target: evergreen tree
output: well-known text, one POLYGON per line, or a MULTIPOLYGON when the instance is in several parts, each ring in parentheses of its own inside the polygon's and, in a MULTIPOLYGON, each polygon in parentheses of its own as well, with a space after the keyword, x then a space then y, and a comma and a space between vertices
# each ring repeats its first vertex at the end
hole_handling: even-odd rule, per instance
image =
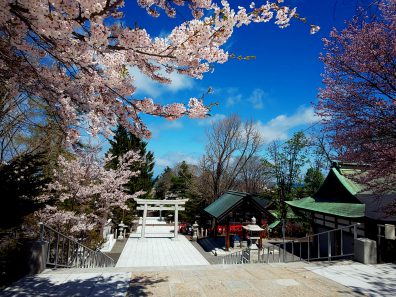
POLYGON ((187 198, 188 200, 185 205, 185 211, 180 213, 180 219, 188 222, 192 223, 196 220, 196 216, 199 215, 204 205, 204 201, 199 194, 197 188, 197 184, 196 179, 191 170, 190 166, 184 161, 178 165, 177 175, 173 176, 171 180, 170 192, 177 194, 178 197, 183 199, 187 198))
POLYGON ((192 179, 192 175, 190 171, 186 162, 182 160, 182 162, 179 166, 179 168, 176 176, 172 177, 171 182, 171 186, 170 188, 171 192, 176 193, 182 198, 188 198, 188 193, 190 183, 191 185, 192 179))
POLYGON ((319 168, 314 168, 312 167, 307 170, 304 180, 305 185, 304 186, 306 194, 306 195, 311 196, 316 193, 316 192, 324 181, 324 177, 322 173, 319 168))
POLYGON ((158 199, 165 199, 166 196, 170 190, 172 185, 172 179, 174 178, 174 174, 173 170, 169 167, 167 166, 164 170, 162 174, 158 177, 156 182, 155 185, 155 198, 158 199))
MULTIPOLYGON (((107 153, 116 156, 120 156, 131 150, 138 151, 144 162, 142 163, 137 163, 131 166, 131 171, 140 171, 139 175, 135 177, 132 177, 125 187, 128 193, 132 194, 138 191, 142 190, 147 193, 140 198, 146 199, 151 197, 151 193, 153 186, 153 179, 154 157, 153 153, 146 150, 147 142, 145 142, 126 130, 122 125, 118 125, 117 129, 112 140, 109 141, 111 146, 107 153)), ((123 219, 125 224, 129 224, 133 217, 130 211, 128 214, 124 213, 120 209, 114 211, 114 221, 117 223, 123 219)), ((105 167, 114 169, 118 166, 118 162, 117 158, 113 158, 112 161, 105 165, 107 166, 105 167)), ((128 201, 128 205, 132 210, 135 206, 135 201, 128 201)))
POLYGON ((0 174, 1 196, 2 207, 0 210, 1 223, 0 224, 0 230, 3 230, 15 228, 20 228, 25 216, 29 215, 40 208, 41 204, 37 202, 34 198, 38 196, 48 181, 43 174, 43 169, 46 164, 45 163, 42 154, 23 154, 20 156, 7 163, 0 164, 0 174))

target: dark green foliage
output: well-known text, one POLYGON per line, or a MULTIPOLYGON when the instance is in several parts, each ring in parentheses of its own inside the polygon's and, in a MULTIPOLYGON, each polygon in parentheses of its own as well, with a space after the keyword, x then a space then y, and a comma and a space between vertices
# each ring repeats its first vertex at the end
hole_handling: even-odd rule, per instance
POLYGON ((43 188, 48 181, 43 174, 43 168, 45 164, 41 154, 24 154, 12 160, 11 163, 0 165, 0 174, 1 196, 2 207, 0 209, 0 228, 3 229, 18 228, 21 224, 25 216, 37 210, 41 205, 33 199, 40 194, 43 188))
POLYGON ((159 177, 155 185, 156 199, 164 199, 168 196, 173 195, 179 198, 186 198, 190 200, 185 205, 185 211, 179 212, 179 217, 180 221, 193 223, 194 221, 201 212, 205 205, 205 201, 201 197, 197 188, 197 177, 192 173, 191 166, 184 161, 183 161, 173 169, 166 167, 163 172, 159 177))
POLYGON ((316 192, 320 187, 324 180, 324 177, 322 173, 319 168, 312 168, 312 167, 308 169, 304 179, 305 186, 304 184, 305 192, 306 196, 311 196, 315 194, 316 192))
MULTIPOLYGON (((135 164, 130 170, 135 171, 140 170, 139 176, 133 177, 126 187, 131 194, 141 190, 145 191, 147 193, 141 198, 146 198, 150 197, 150 194, 153 187, 153 179, 154 157, 153 153, 149 151, 147 153, 147 142, 145 142, 126 130, 123 126, 119 125, 115 133, 113 140, 110 140, 111 147, 108 152, 117 157, 122 155, 131 150, 138 151, 145 163, 139 164, 135 164)), ((118 162, 115 157, 111 162, 106 165, 109 168, 116 168, 118 162)))
POLYGON ((284 201, 286 201, 295 198, 295 186, 299 181, 301 170, 307 162, 306 149, 308 145, 308 141, 303 132, 298 132, 293 135, 294 136, 283 144, 281 144, 274 142, 270 148, 270 152, 273 163, 277 189, 277 198, 276 205, 281 214, 281 218, 286 218, 287 210, 284 201))
POLYGON ((163 172, 157 179, 157 180, 155 184, 155 198, 158 199, 165 199, 166 196, 170 190, 172 185, 172 179, 174 178, 174 174, 171 168, 170 167, 166 167, 163 172))
MULTIPOLYGON (((111 154, 116 157, 124 155, 127 152, 131 150, 138 151, 145 163, 137 163, 131 166, 131 171, 139 171, 140 173, 137 177, 132 177, 125 187, 127 192, 131 194, 142 190, 147 193, 140 197, 141 198, 146 199, 151 198, 151 193, 153 186, 154 154, 146 149, 147 143, 143 141, 128 131, 122 126, 118 124, 113 140, 109 140, 111 146, 107 153, 107 154, 111 154)), ((132 209, 131 211, 124 211, 120 209, 115 209, 113 212, 115 223, 119 223, 123 218, 125 224, 130 224, 133 217, 132 211, 135 208, 135 202, 132 200, 127 202, 128 206, 132 209)), ((114 169, 118 166, 118 162, 117 158, 113 158, 105 167, 114 169)))
POLYGON ((180 213, 180 220, 188 222, 193 223, 204 207, 204 201, 196 190, 196 183, 195 178, 190 169, 189 165, 183 160, 179 165, 177 174, 171 178, 171 182, 170 191, 175 194, 180 198, 185 198, 189 199, 185 205, 185 211, 180 213))
POLYGON ((177 175, 171 178, 171 184, 170 191, 174 193, 178 193, 180 198, 185 198, 188 193, 189 187, 192 181, 192 175, 190 171, 186 162, 184 161, 183 160, 178 169, 177 175))
POLYGON ((29 255, 30 257, 29 243, 31 243, 30 239, 17 237, 15 232, 5 233, 5 232, 0 234, 0 289, 16 281, 29 273, 29 255))

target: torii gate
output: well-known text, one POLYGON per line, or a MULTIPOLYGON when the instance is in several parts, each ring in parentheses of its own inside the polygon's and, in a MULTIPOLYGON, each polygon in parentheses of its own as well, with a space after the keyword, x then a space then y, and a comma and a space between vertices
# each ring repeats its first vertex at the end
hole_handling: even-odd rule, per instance
POLYGON ((145 232, 147 213, 148 210, 174 210, 174 238, 177 239, 178 235, 178 211, 185 211, 184 204, 190 199, 167 200, 162 200, 144 199, 134 198, 138 205, 136 209, 139 210, 143 210, 141 237, 142 239, 145 238, 145 232), (138 206, 142 204, 144 206, 138 206), (163 206, 167 204, 169 206, 163 206))

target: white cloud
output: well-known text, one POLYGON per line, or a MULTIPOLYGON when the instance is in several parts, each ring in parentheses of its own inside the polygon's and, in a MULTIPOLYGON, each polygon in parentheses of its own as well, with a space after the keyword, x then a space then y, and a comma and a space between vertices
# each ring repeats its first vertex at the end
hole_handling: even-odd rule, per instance
POLYGON ((268 143, 275 140, 286 140, 289 136, 289 131, 294 128, 304 125, 308 125, 313 123, 319 121, 320 118, 315 114, 312 107, 308 107, 300 106, 294 114, 290 116, 282 114, 270 120, 269 122, 265 123, 258 121, 255 123, 256 127, 260 132, 265 142, 268 143))
POLYGON ((161 167, 165 167, 167 166, 172 167, 181 162, 184 161, 189 164, 197 165, 199 161, 198 159, 190 155, 180 152, 170 152, 156 158, 155 162, 157 166, 161 167))
POLYGON ((136 88, 136 93, 154 97, 156 97, 166 92, 171 92, 175 93, 178 91, 185 89, 191 89, 194 85, 193 79, 187 76, 174 72, 168 74, 162 70, 158 72, 165 77, 169 78, 172 82, 169 84, 162 84, 155 81, 150 78, 144 74, 140 72, 140 70, 135 67, 129 67, 129 73, 134 79, 134 83, 133 83, 136 88))
POLYGON ((232 94, 234 95, 229 95, 226 100, 226 105, 227 107, 232 106, 240 102, 242 98, 242 95, 240 94, 232 94))
POLYGON ((199 126, 207 126, 211 125, 215 122, 222 120, 226 118, 226 115, 222 114, 215 114, 215 115, 208 117, 204 119, 200 119, 196 120, 199 126))
POLYGON ((254 109, 262 109, 264 106, 263 99, 266 95, 266 94, 262 89, 258 88, 254 89, 248 100, 252 105, 254 109))
POLYGON ((159 129, 178 129, 183 128, 183 124, 181 120, 174 120, 172 121, 167 121, 159 127, 161 128, 159 129))
POLYGON ((238 103, 242 100, 242 94, 239 93, 237 88, 229 87, 231 88, 223 89, 219 89, 217 90, 218 92, 226 94, 225 97, 226 106, 229 107, 234 105, 238 103))

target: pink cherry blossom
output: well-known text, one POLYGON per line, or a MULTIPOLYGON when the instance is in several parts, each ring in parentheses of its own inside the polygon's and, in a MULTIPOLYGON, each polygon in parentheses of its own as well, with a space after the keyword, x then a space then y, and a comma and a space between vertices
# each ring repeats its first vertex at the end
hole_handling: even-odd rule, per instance
MULTIPOLYGON (((130 166, 139 162, 143 162, 137 152, 130 151, 118 158, 118 169, 105 169, 99 161, 94 153, 81 153, 73 158, 67 158, 60 156, 58 160, 58 166, 54 173, 54 179, 47 187, 45 194, 41 195, 38 200, 47 204, 44 208, 36 213, 39 219, 57 228, 63 225, 68 225, 72 232, 91 230, 97 228, 111 216, 111 209, 118 207, 129 210, 126 204, 126 200, 138 197, 144 193, 142 190, 133 194, 127 194, 124 190, 124 186, 133 176, 137 176, 139 172, 130 170, 130 166), (83 210, 89 206, 92 211, 87 214, 83 210), (64 202, 69 206, 65 209, 64 202)), ((104 163, 106 163, 114 157, 110 155, 105 158, 104 163)))
POLYGON ((140 99, 134 94, 139 87, 128 71, 129 67, 135 67, 152 79, 161 83, 170 83, 170 79, 161 74, 163 69, 168 73, 176 72, 195 78, 202 78, 204 74, 212 69, 216 63, 225 63, 228 59, 228 53, 222 48, 232 35, 235 28, 255 22, 267 22, 274 18, 277 25, 282 28, 288 26, 291 19, 297 17, 295 9, 280 5, 280 1, 268 2, 258 6, 232 8, 226 0, 219 3, 208 0, 138 0, 138 4, 150 14, 156 16, 163 11, 170 17, 174 17, 176 13, 175 7, 186 5, 191 9, 192 17, 179 24, 165 37, 152 37, 145 28, 122 26, 124 0, 66 0, 45 0, 5 0, 0 2, 0 78, 6 91, 14 95, 13 101, 21 94, 43 98, 57 114, 67 134, 68 141, 72 143, 78 141, 81 127, 88 129, 93 136, 100 133, 108 136, 110 127, 119 121, 134 134, 144 137, 149 137, 150 133, 140 116, 144 113, 175 119, 187 114, 191 117, 203 117, 209 110, 202 102, 183 107, 181 103, 171 103, 164 106, 159 105, 151 98, 140 99))

